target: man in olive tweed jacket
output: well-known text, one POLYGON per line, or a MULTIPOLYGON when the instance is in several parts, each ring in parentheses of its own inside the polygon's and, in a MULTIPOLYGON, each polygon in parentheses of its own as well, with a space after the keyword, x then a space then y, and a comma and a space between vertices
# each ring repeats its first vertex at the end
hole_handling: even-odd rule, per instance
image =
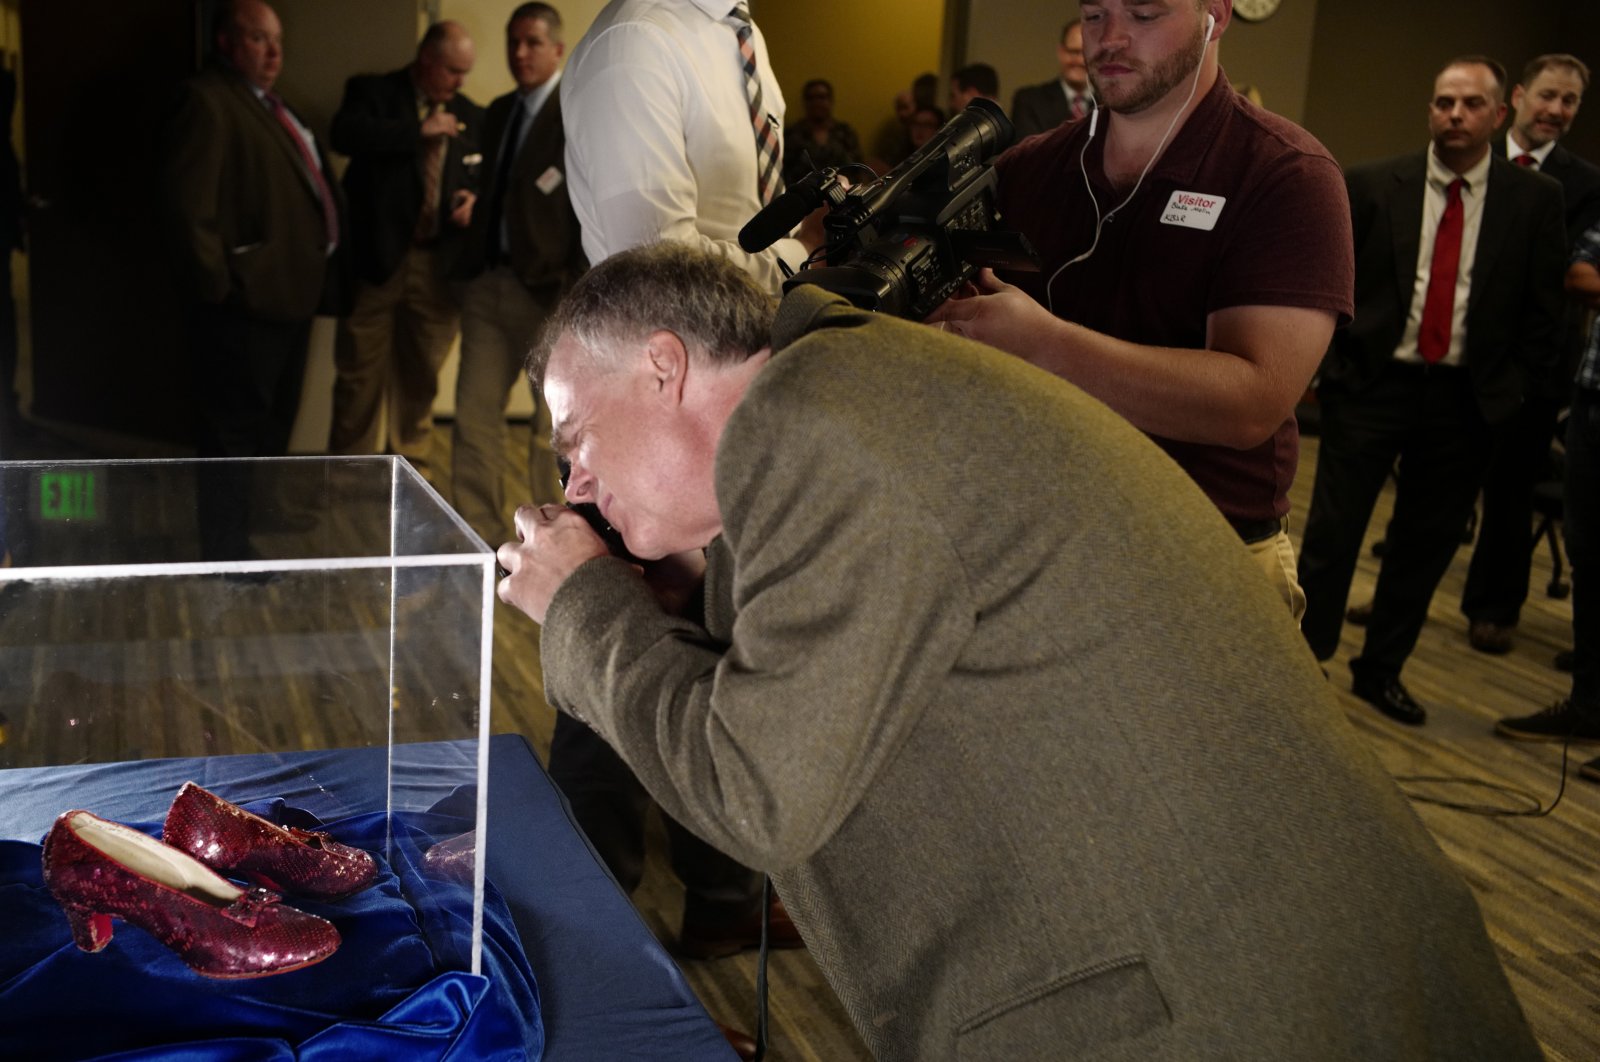
POLYGON ((540 620, 547 697, 609 740, 667 812, 737 859, 767 871, 873 1055, 885 1059, 1539 1059, 1467 888, 1348 724, 1294 627, 1222 518, 1178 467, 1120 417, 1063 381, 989 348, 857 309, 812 286, 788 294, 771 322, 770 305, 732 266, 687 248, 661 244, 609 259, 578 285, 556 317, 543 381, 560 445, 572 462, 569 498, 597 502, 637 555, 653 558, 707 545, 703 620, 676 617, 634 567, 609 556, 579 516, 554 506, 518 511, 519 542, 502 546, 502 597, 540 620))

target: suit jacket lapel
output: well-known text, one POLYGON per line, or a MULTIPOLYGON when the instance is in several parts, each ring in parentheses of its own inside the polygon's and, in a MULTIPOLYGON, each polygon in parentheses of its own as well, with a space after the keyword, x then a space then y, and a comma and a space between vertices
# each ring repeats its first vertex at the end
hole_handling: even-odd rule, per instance
MULTIPOLYGON (((1496 253, 1514 237, 1513 228, 1512 189, 1507 187, 1507 168, 1513 164, 1495 158, 1491 163, 1485 187, 1485 200, 1481 217, 1474 261, 1474 273, 1480 275, 1496 253)), ((1489 285, 1485 283, 1478 283, 1478 276, 1474 276, 1470 289, 1468 308, 1469 315, 1485 295, 1489 285)))
POLYGON ((509 119, 517 102, 515 97, 501 96, 492 101, 486 111, 484 126, 484 137, 481 149, 485 159, 481 182, 482 192, 485 201, 495 193, 502 162, 502 153, 507 146, 504 142, 509 119))
POLYGON ((291 138, 290 134, 273 114, 269 103, 258 97, 250 86, 241 78, 235 75, 229 77, 229 83, 242 100, 246 108, 266 129, 273 140, 285 154, 307 191, 321 204, 320 194, 314 178, 307 170, 305 159, 291 138))
POLYGON ((554 129, 559 123, 559 85, 537 113, 523 138, 522 151, 514 162, 513 172, 518 180, 527 179, 529 169, 537 168, 539 172, 532 175, 536 179, 550 164, 545 150, 554 129))
POLYGON ((1538 172, 1545 172, 1560 180, 1559 174, 1566 170, 1569 162, 1570 154, 1558 141, 1540 167, 1538 172))
POLYGON ((1415 157, 1394 171, 1394 186, 1391 191, 1390 211, 1391 229, 1394 252, 1394 274, 1397 285, 1396 298, 1403 318, 1412 303, 1420 253, 1422 211, 1426 180, 1426 154, 1415 157))

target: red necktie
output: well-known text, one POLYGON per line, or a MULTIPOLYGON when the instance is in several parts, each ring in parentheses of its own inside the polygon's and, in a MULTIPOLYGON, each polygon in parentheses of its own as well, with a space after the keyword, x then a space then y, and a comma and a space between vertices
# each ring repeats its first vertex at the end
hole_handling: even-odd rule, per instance
POLYGON ((1530 168, 1537 169, 1538 165, 1538 159, 1529 153, 1525 153, 1520 155, 1514 160, 1516 164, 1525 168, 1530 168))
POLYGON ((1087 113, 1088 109, 1086 99, 1080 94, 1075 94, 1071 99, 1069 106, 1071 118, 1075 120, 1080 119, 1087 113))
POLYGON ((327 247, 337 245, 339 232, 336 208, 331 191, 327 183, 318 160, 310 150, 281 98, 274 93, 267 93, 266 97, 275 118, 284 128, 299 153, 311 180, 315 186, 323 209, 327 247))
POLYGON ((1465 181, 1458 178, 1446 188, 1447 202, 1437 230, 1418 339, 1419 354, 1426 363, 1433 364, 1442 359, 1449 350, 1463 225, 1463 208, 1460 194, 1465 181))

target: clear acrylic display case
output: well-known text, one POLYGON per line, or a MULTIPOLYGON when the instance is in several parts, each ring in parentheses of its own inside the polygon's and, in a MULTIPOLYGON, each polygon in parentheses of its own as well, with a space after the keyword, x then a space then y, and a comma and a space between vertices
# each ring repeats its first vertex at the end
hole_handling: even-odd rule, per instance
MULTIPOLYGON (((321 818, 386 812, 392 825, 409 817, 439 823, 441 799, 481 838, 486 802, 490 659, 496 570, 492 552, 405 461, 371 458, 0 463, 0 557, 11 556, 0 572, 0 776, 39 768, 202 757, 225 772, 229 756, 274 764, 287 789, 316 792, 321 818), (343 761, 362 765, 359 786, 306 775, 328 761, 305 752, 368 749, 343 761)), ((480 970, 483 864, 481 848, 472 860, 472 890, 441 884, 437 901, 450 906, 466 890, 471 896, 471 973, 480 970)))

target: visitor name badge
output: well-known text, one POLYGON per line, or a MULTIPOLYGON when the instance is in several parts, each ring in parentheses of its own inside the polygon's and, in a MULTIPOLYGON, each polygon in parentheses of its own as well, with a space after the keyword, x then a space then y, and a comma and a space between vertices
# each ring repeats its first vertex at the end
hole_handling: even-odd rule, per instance
POLYGON ((546 169, 535 182, 537 188, 545 195, 549 195, 563 183, 563 174, 553 165, 546 169))
POLYGON ((1226 202, 1224 197, 1180 190, 1173 193, 1161 216, 1161 223, 1206 231, 1212 230, 1226 202))

